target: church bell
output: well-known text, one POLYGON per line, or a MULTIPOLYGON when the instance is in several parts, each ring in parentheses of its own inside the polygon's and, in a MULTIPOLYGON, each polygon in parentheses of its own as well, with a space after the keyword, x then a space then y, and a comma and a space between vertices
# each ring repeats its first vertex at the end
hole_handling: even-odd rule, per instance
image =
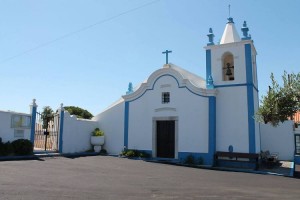
POLYGON ((227 63, 227 67, 226 74, 227 76, 231 76, 232 74, 232 72, 230 68, 230 63, 227 63))

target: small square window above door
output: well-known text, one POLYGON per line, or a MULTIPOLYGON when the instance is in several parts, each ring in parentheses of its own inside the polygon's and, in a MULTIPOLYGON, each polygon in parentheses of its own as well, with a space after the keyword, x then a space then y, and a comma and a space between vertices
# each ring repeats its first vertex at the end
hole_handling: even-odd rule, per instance
POLYGON ((170 93, 168 92, 163 92, 162 95, 162 103, 165 104, 169 103, 170 101, 170 93))

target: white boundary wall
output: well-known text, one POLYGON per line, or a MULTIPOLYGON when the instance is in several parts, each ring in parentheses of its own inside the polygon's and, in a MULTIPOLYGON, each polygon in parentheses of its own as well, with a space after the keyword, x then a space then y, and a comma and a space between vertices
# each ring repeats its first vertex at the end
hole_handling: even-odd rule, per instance
POLYGON ((264 151, 269 150, 271 154, 272 153, 274 152, 279 154, 279 159, 282 160, 290 160, 290 161, 294 160, 294 152, 295 148, 294 139, 293 121, 285 121, 285 122, 276 127, 274 127, 269 124, 262 124, 260 125, 261 137, 261 150, 264 151))
POLYGON ((6 142, 10 141, 11 142, 18 139, 26 139, 30 140, 30 134, 31 130, 29 126, 29 128, 12 128, 11 126, 12 116, 14 115, 18 115, 27 116, 31 117, 31 115, 23 113, 12 112, 8 111, 0 111, 0 137, 2 138, 2 142, 6 142), (15 134, 15 131, 23 132, 25 134, 15 134), (23 137, 20 136, 22 135, 23 137))
POLYGON ((98 123, 97 121, 81 119, 77 119, 77 116, 74 115, 70 116, 69 112, 65 111, 64 116, 63 138, 63 153, 69 153, 84 152, 91 149, 92 147, 90 140, 91 133, 94 129, 98 127, 98 123))
POLYGON ((94 117, 93 120, 96 120, 99 125, 99 128, 104 131, 105 137, 105 142, 104 147, 107 151, 109 154, 113 154, 118 155, 123 150, 124 144, 124 110, 125 105, 123 99, 120 99, 119 101, 114 104, 106 110, 94 117))

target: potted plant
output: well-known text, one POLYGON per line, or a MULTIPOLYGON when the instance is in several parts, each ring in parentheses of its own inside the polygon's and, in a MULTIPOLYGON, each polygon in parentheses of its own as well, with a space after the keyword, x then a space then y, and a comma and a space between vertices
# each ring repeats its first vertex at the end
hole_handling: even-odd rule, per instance
POLYGON ((100 128, 95 128, 95 129, 92 133, 91 139, 91 143, 94 147, 94 151, 98 153, 101 151, 101 147, 104 143, 104 132, 99 129, 100 128))

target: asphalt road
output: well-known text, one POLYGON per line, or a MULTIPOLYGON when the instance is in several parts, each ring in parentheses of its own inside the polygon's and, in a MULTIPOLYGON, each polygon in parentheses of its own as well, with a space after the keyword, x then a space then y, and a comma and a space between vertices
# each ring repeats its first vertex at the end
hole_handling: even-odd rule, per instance
POLYGON ((24 200, 63 199, 109 199, 114 200, 123 199, 128 199, 132 200, 139 199, 218 199, 291 199, 300 200, 300 179, 289 178, 277 176, 232 172, 199 169, 168 165, 147 162, 113 157, 108 157, 96 156, 94 157, 84 157, 72 159, 60 157, 52 158, 46 158, 42 161, 5 161, 0 162, 0 199, 20 199, 24 200))

